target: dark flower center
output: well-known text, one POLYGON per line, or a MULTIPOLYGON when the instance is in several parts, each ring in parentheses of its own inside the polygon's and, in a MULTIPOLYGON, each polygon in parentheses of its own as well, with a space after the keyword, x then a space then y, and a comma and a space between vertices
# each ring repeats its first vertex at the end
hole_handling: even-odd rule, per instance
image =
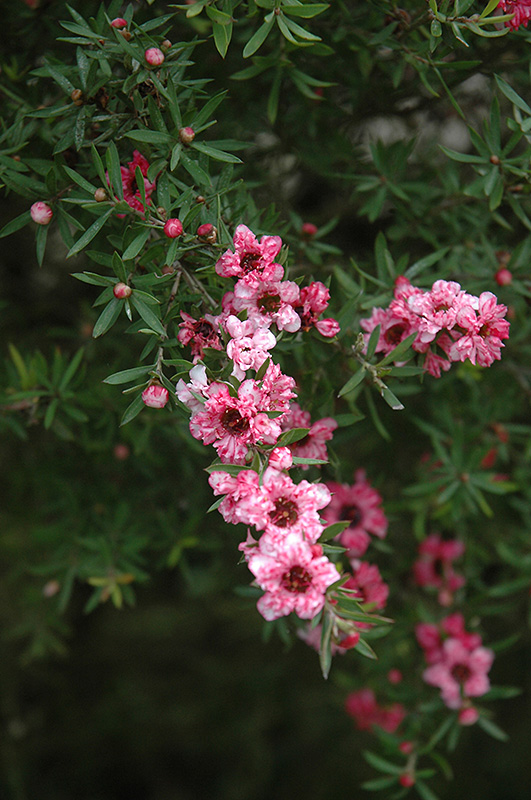
POLYGON ((457 664, 451 669, 451 673, 453 677, 457 682, 462 683, 466 682, 470 678, 471 672, 468 666, 464 664, 457 664))
POLYGON ((264 313, 272 313, 278 310, 281 304, 281 300, 279 295, 267 295, 267 294, 260 297, 257 301, 257 305, 260 310, 264 313))
POLYGON ((350 527, 355 527, 360 524, 363 515, 358 506, 354 504, 346 505, 341 508, 340 513, 339 520, 348 520, 352 523, 350 527))
POLYGON ((310 573, 301 566, 300 565, 292 567, 292 568, 282 576, 282 586, 288 591, 298 593, 304 593, 311 584, 312 580, 310 573))
POLYGON ((440 558, 435 558, 433 562, 432 566, 434 573, 437 577, 442 578, 442 577, 444 573, 443 564, 443 560, 440 558))
POLYGON ((295 523, 298 517, 298 509, 295 502, 287 498, 282 497, 276 500, 274 509, 269 514, 272 523, 281 528, 287 527, 295 523))
POLYGON ((238 410, 234 408, 227 408, 223 413, 221 419, 221 423, 225 430, 233 434, 241 434, 246 432, 249 427, 249 420, 246 418, 241 416, 238 410))
POLYGON ((259 253, 245 253, 240 260, 240 267, 244 274, 247 274, 252 271, 256 269, 260 266, 261 257, 259 253))
POLYGON ((386 331, 384 335, 384 339, 388 344, 395 345, 399 344, 401 342, 406 329, 406 326, 403 324, 395 324, 386 331))
POLYGON ((210 337, 214 332, 214 328, 211 323, 204 319, 199 319, 194 326, 195 334, 206 338, 210 337))
POLYGON ((488 337, 490 333, 489 328, 490 327, 486 324, 482 326, 478 332, 479 336, 484 339, 488 337))

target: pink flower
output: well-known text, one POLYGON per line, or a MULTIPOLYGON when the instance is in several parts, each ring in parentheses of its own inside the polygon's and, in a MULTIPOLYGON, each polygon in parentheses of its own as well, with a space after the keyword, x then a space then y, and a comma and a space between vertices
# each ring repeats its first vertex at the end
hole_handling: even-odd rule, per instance
POLYGON ((144 207, 142 203, 140 191, 136 182, 136 167, 138 166, 143 177, 146 199, 148 205, 152 194, 157 183, 148 181, 147 176, 149 164, 145 157, 141 155, 136 149, 133 153, 133 160, 127 164, 127 167, 121 166, 119 171, 121 171, 124 200, 133 208, 144 213, 144 207))
POLYGON ((323 283, 318 281, 312 283, 308 286, 301 289, 299 302, 293 305, 301 320, 301 330, 307 331, 314 327, 324 336, 330 338, 336 335, 340 332, 340 327, 336 320, 331 318, 320 320, 318 319, 327 307, 330 297, 329 291, 323 283))
POLYGON ((233 374, 240 380, 245 379, 245 372, 249 369, 258 370, 269 356, 269 352, 276 344, 276 336, 265 328, 255 328, 249 320, 243 322, 233 315, 229 315, 224 324, 225 329, 232 338, 227 345, 227 354, 234 363, 233 374))
POLYGON ((268 411, 284 412, 288 411, 291 399, 297 395, 294 391, 295 385, 295 380, 290 376, 283 374, 278 364, 270 363, 264 375, 261 385, 264 409, 268 411))
POLYGON ((433 284, 431 291, 413 294, 408 299, 409 308, 419 317, 418 325, 419 333, 419 340, 423 343, 431 342, 440 331, 444 329, 449 330, 454 326, 458 310, 463 304, 463 298, 466 296, 459 283, 439 280, 433 284))
POLYGON ((189 375, 190 381, 187 385, 182 378, 179 380, 176 387, 176 393, 179 400, 185 405, 195 414, 203 410, 205 401, 208 397, 209 382, 206 373, 206 367, 203 365, 197 365, 191 369, 189 375), (193 395, 192 392, 204 398, 203 402, 193 395))
POLYGON ((299 286, 293 281, 267 281, 263 280, 255 274, 249 274, 245 280, 239 280, 235 286, 232 307, 236 313, 246 310, 249 318, 256 328, 263 327, 269 327, 273 322, 281 330, 292 332, 299 330, 301 323, 301 319, 294 309, 299 297, 299 286))
POLYGON ((159 409, 164 407, 167 403, 169 399, 169 393, 166 388, 157 383, 150 384, 143 392, 141 396, 143 401, 146 406, 159 409))
POLYGON ((260 486, 258 473, 253 470, 242 469, 236 477, 222 471, 215 471, 208 478, 215 495, 226 495, 219 507, 220 512, 226 521, 233 524, 242 523, 262 529, 266 526, 268 519, 268 513, 273 509, 273 504, 267 492, 260 486))
POLYGON ((160 66, 164 62, 165 58, 164 54, 159 48, 155 47, 151 47, 146 50, 144 55, 147 63, 151 66, 160 66))
POLYGON ((282 242, 279 236, 262 236, 259 243, 256 237, 248 227, 242 224, 237 226, 233 239, 235 252, 228 250, 220 257, 215 266, 216 271, 220 276, 241 278, 255 273, 267 281, 278 281, 282 279, 284 272, 283 267, 273 261, 282 247, 282 242))
POLYGON ((273 620, 293 612, 302 619, 312 619, 324 607, 326 590, 341 577, 336 568, 322 553, 321 548, 314 548, 295 533, 290 533, 283 539, 282 544, 277 549, 270 547, 265 551, 261 548, 262 539, 257 549, 248 556, 248 565, 258 584, 265 592, 258 602, 257 606, 259 611, 266 620, 273 620))
POLYGON ((165 235, 169 238, 176 238, 180 236, 183 232, 183 228, 182 224, 180 220, 176 218, 172 218, 167 220, 164 225, 163 230, 165 235))
POLYGON ((360 325, 367 333, 363 336, 367 345, 370 335, 375 328, 380 324, 380 333, 375 352, 381 352, 387 354, 396 348, 397 345, 411 334, 418 331, 418 327, 417 320, 411 312, 403 315, 389 309, 373 308, 370 318, 360 319, 360 325))
POLYGON ((219 351, 222 350, 221 340, 218 334, 219 327, 217 317, 206 313, 204 317, 197 320, 185 312, 180 311, 183 322, 178 324, 180 329, 177 338, 184 345, 190 344, 194 363, 203 358, 204 352, 204 348, 212 348, 219 351))
POLYGON ((293 458, 291 450, 287 447, 275 447, 270 453, 268 462, 269 466, 280 471, 290 469, 293 463, 293 458))
POLYGON ((49 224, 53 216, 53 212, 49 205, 41 200, 32 204, 30 208, 30 214, 33 221, 40 225, 44 226, 49 224))
POLYGON ((266 540, 281 541, 289 534, 294 532, 311 543, 315 543, 323 531, 323 526, 320 521, 319 510, 326 506, 330 500, 330 494, 326 486, 320 483, 310 483, 305 480, 296 485, 288 475, 270 467, 265 471, 262 484, 273 504, 272 508, 268 515, 265 531, 266 540))
POLYGON ((348 694, 345 704, 345 709, 348 714, 353 717, 359 730, 371 730, 376 726, 389 733, 394 733, 401 723, 406 715, 406 711, 402 705, 397 703, 387 707, 382 707, 378 705, 373 691, 367 687, 348 694))
POLYGON ((111 26, 118 29, 122 29, 127 27, 127 21, 123 18, 118 17, 112 20, 110 23, 111 26))
MULTIPOLYGON (((293 455, 297 457, 324 460, 328 460, 326 442, 332 439, 334 431, 337 427, 337 422, 332 418, 324 418, 312 424, 309 412, 302 410, 297 403, 291 403, 289 412, 280 419, 283 432, 295 428, 309 428, 308 434, 302 439, 290 445, 293 455)), ((303 470, 309 469, 308 465, 300 465, 303 470)))
POLYGON ((385 538, 387 532, 388 522, 381 506, 382 500, 381 495, 367 482, 364 470, 357 470, 355 474, 355 483, 351 485, 330 482, 326 483, 332 494, 332 500, 328 506, 323 512, 323 516, 328 524, 343 520, 349 520, 351 524, 339 537, 340 544, 348 549, 348 558, 356 558, 362 556, 367 549, 370 539, 369 533, 380 538, 385 538))
POLYGON ((427 684, 441 688, 441 696, 444 702, 449 708, 456 709, 461 708, 464 698, 481 696, 489 690, 490 684, 487 675, 494 658, 494 653, 485 647, 467 648, 459 639, 451 637, 443 642, 440 660, 425 670, 423 678, 427 684))
POLYGON ((430 534, 419 546, 419 559, 413 564, 413 572, 416 583, 420 586, 437 588, 439 591, 438 595, 439 603, 444 606, 452 605, 453 600, 453 593, 464 585, 465 581, 464 577, 456 573, 453 568, 452 562, 464 554, 464 544, 456 540, 443 541, 438 534, 430 534))
POLYGON ((129 297, 132 293, 131 287, 126 284, 122 282, 117 282, 113 287, 113 294, 116 299, 125 299, 129 297))
POLYGON ((501 10, 506 14, 514 14, 513 19, 505 22, 505 26, 517 30, 520 26, 527 27, 529 20, 531 17, 531 0, 501 0, 498 4, 497 8, 501 10))
POLYGON ((365 562, 360 562, 358 567, 342 587, 349 590, 349 596, 353 597, 360 602, 371 607, 371 610, 380 610, 385 607, 389 593, 389 588, 387 584, 383 582, 378 567, 365 562))
POLYGON ((472 363, 487 367, 501 358, 502 339, 508 338, 510 325, 504 318, 507 312, 507 306, 497 303, 497 297, 490 292, 484 292, 477 298, 472 298, 475 304, 468 304, 461 308, 456 317, 456 324, 464 330, 464 334, 453 343, 450 352, 450 359, 462 361, 468 358, 472 363))
POLYGON ((244 464, 249 447, 259 443, 274 444, 281 432, 279 423, 275 420, 269 419, 260 409, 261 394, 258 384, 253 380, 245 380, 238 389, 237 398, 231 395, 228 385, 217 382, 211 384, 208 390, 208 397, 203 410, 193 416, 190 422, 190 430, 195 439, 200 439, 206 444, 213 444, 221 460, 225 463, 244 464))

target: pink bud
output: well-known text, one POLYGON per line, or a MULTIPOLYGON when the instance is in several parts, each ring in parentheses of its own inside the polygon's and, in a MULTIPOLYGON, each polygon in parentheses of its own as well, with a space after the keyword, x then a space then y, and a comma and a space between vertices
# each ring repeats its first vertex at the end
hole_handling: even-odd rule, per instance
POLYGON ((345 637, 340 643, 340 647, 346 649, 350 649, 356 646, 360 639, 360 635, 357 631, 345 637))
POLYGON ((31 217, 33 221, 40 225, 48 225, 53 217, 52 209, 44 201, 39 201, 31 205, 30 211, 31 217))
POLYGON ((51 598, 58 593, 61 587, 57 580, 54 579, 49 581, 43 586, 42 591, 43 596, 47 598, 51 598))
POLYGON ((165 57, 162 51, 159 48, 154 47, 148 48, 145 52, 145 58, 148 64, 152 66, 159 66, 165 61, 165 57))
POLYGON ((123 18, 116 18, 111 21, 110 25, 115 28, 119 29, 126 28, 127 26, 127 21, 123 18))
POLYGON ((479 713, 476 708, 471 706, 463 708, 459 711, 458 720, 461 725, 467 726, 472 725, 476 723, 479 717, 479 713))
POLYGON ((189 127, 184 127, 179 130, 179 136, 181 143, 185 145, 189 145, 193 141, 195 137, 195 132, 193 128, 189 127))
POLYGON ((210 244, 215 244, 217 240, 217 230, 215 226, 210 223, 206 223, 199 226, 197 230, 197 236, 204 241, 210 244))
POLYGON ((130 450, 128 446, 124 443, 117 443, 113 449, 113 453, 116 460, 122 461, 127 460, 130 454, 130 450))
POLYGON ((126 284, 122 282, 119 282, 114 285, 113 289, 113 293, 116 299, 126 299, 131 295, 132 291, 130 287, 126 284))
POLYGON ((146 406, 159 409, 164 407, 167 403, 169 399, 169 393, 166 388, 157 383, 152 383, 142 393, 142 400, 146 406))
POLYGON ((414 776, 410 773, 403 773, 399 778, 399 782, 401 786, 409 788, 415 784, 415 780, 414 776))
POLYGON ((269 456, 269 466, 277 470, 290 469, 293 463, 293 456, 291 450, 287 447, 277 447, 272 450, 269 456))
POLYGON ((304 222, 301 227, 301 233, 303 236, 312 237, 316 234, 318 230, 317 226, 312 223, 304 222))
POLYGON ((176 218, 172 218, 167 220, 164 225, 163 229, 166 236, 170 238, 175 238, 180 236, 183 232, 183 228, 182 224, 180 220, 176 218))
POLYGON ((414 748, 414 744, 413 742, 408 740, 405 740, 400 743, 399 748, 399 749, 403 754, 408 755, 412 752, 414 748))
POLYGON ((505 286, 511 284, 513 277, 511 271, 506 268, 502 268, 495 273, 495 280, 499 286, 505 286))
POLYGON ((339 324, 335 319, 331 318, 319 320, 314 324, 316 328, 321 335, 326 337, 331 338, 335 336, 340 332, 340 328, 339 324))
POLYGON ((387 675, 388 681, 392 684, 397 684, 401 682, 403 678, 401 671, 395 668, 389 670, 387 675))

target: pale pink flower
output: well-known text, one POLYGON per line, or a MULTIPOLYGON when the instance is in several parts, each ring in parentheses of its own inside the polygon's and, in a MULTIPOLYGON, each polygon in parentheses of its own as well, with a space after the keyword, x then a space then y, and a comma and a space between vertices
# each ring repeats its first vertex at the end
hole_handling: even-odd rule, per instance
POLYGON ((338 580, 340 576, 335 566, 323 555, 320 547, 314 548, 295 533, 289 533, 283 540, 281 546, 276 549, 269 548, 265 553, 261 548, 261 539, 258 548, 248 556, 248 567, 255 577, 257 585, 266 592, 259 600, 257 606, 259 611, 266 620, 273 620, 293 612, 302 619, 312 619, 323 608, 327 588, 338 580))
POLYGON ((211 384, 208 390, 208 398, 202 410, 194 415, 190 422, 190 430, 195 439, 200 439, 206 444, 213 444, 221 460, 225 463, 244 464, 249 447, 260 443, 274 444, 281 432, 280 424, 275 420, 270 419, 260 411, 261 392, 255 380, 245 380, 238 389, 237 398, 231 395, 228 385, 217 382, 211 384))
POLYGON ((152 66, 160 66, 164 62, 165 58, 164 54, 159 48, 155 47, 151 47, 146 50, 144 55, 147 63, 152 66))
POLYGON ((159 409, 164 407, 167 403, 169 399, 169 393, 167 389, 158 383, 154 383, 145 388, 141 396, 143 401, 146 406, 159 409))
POLYGON ((462 305, 466 294, 461 288, 459 283, 452 281, 437 280, 428 292, 412 294, 408 299, 408 306, 418 317, 419 340, 423 343, 430 343, 442 329, 450 330, 455 325, 457 312, 462 305))
POLYGON ((281 446, 283 447, 277 447, 272 450, 269 455, 268 464, 271 467, 280 471, 290 469, 293 463, 293 456, 289 447, 281 446))
POLYGON ((274 261, 282 246, 282 242, 279 236, 262 236, 259 243, 253 232, 246 226, 242 224, 237 226, 233 239, 235 252, 228 250, 220 257, 215 266, 216 271, 220 276, 242 278, 249 275, 257 274, 267 281, 278 281, 282 279, 284 272, 283 267, 274 261))
POLYGON ((502 318, 507 314, 507 306, 497 303, 497 297, 490 292, 484 292, 477 298, 472 298, 475 304, 469 304, 462 307, 457 314, 456 325, 464 330, 464 334, 454 342, 450 351, 450 359, 462 361, 468 358, 472 363, 487 367, 501 358, 501 349, 504 345, 502 339, 508 338, 510 325, 508 321, 502 318))
POLYGON ((461 708, 464 698, 481 696, 489 690, 490 684, 487 675, 494 658, 493 650, 480 646, 470 650, 459 639, 451 637, 443 642, 440 660, 426 669, 423 674, 424 682, 441 689, 441 696, 444 702, 449 708, 456 709, 461 708))
POLYGON ((442 540, 439 534, 431 534, 421 543, 418 550, 420 558, 413 565, 413 572, 416 583, 420 586, 438 588, 438 597, 440 605, 447 606, 453 602, 453 593, 464 585, 465 578, 454 571, 452 562, 463 555, 465 548, 463 543, 457 540, 442 540))
POLYGON ((529 20, 531 17, 531 0, 500 0, 497 7, 499 9, 505 14, 514 14, 514 17, 510 20, 505 22, 505 26, 517 30, 520 26, 527 27, 529 20))
POLYGON ((301 323, 300 318, 292 306, 297 304, 300 293, 298 285, 292 281, 265 281, 256 274, 249 274, 245 280, 239 280, 235 286, 232 307, 236 313, 246 310, 249 318, 256 328, 267 327, 274 323, 278 329, 293 332, 299 330, 301 323))
POLYGON ((185 405, 195 414, 203 410, 204 403, 208 397, 208 392, 209 382, 206 373, 206 367, 203 365, 197 365, 191 369, 189 375, 190 380, 188 384, 182 379, 179 380, 176 387, 176 393, 179 400, 185 405), (205 399, 203 400, 197 398, 192 392, 205 399))
POLYGON ((305 480, 296 485, 288 475, 270 467, 264 473, 262 484, 274 506, 269 513, 265 528, 267 540, 282 540, 287 535, 294 532, 311 543, 315 543, 323 531, 323 526, 320 520, 319 512, 330 500, 330 494, 326 486, 320 483, 310 483, 305 480))
POLYGON ((183 322, 179 323, 180 329, 177 336, 178 340, 184 345, 190 345, 194 363, 203 358, 204 354, 204 347, 211 348, 219 351, 223 349, 219 335, 219 323, 217 317, 207 313, 202 317, 197 320, 187 313, 183 311, 180 312, 183 322))
POLYGON ((262 405, 265 410, 273 412, 284 412, 288 411, 291 399, 297 395, 294 390, 295 386, 295 380, 290 376, 283 374, 279 365, 270 363, 265 373, 261 383, 262 399, 262 405))
POLYGON ((376 726, 389 733, 394 733, 406 716, 406 710, 401 704, 397 703, 387 707, 383 707, 378 704, 373 691, 367 687, 348 694, 345 703, 345 710, 354 719, 359 730, 371 730, 376 726))
POLYGON ((382 502, 381 495, 369 483, 366 479, 366 474, 364 470, 357 470, 355 474, 355 483, 351 485, 332 482, 326 483, 332 494, 332 500, 323 513, 323 517, 328 524, 348 519, 351 523, 339 537, 339 543, 347 549, 349 558, 356 558, 364 555, 370 540, 369 534, 382 538, 386 536, 388 524, 387 519, 381 506, 382 502))
POLYGON ((274 508, 273 503, 268 494, 260 484, 259 475, 254 470, 242 469, 235 477, 223 471, 214 471, 209 477, 209 482, 216 496, 226 495, 219 507, 220 512, 226 521, 233 524, 242 523, 262 529, 266 526, 268 519, 268 513, 274 508))
POLYGON ((380 324, 380 332, 378 342, 376 346, 375 352, 383 352, 385 355, 395 349, 400 342, 411 334, 418 332, 417 318, 410 312, 407 316, 396 313, 389 309, 375 308, 372 309, 371 316, 360 320, 360 327, 367 333, 363 336, 367 346, 372 331, 380 324))
POLYGON ((225 329, 232 338, 227 345, 227 354, 234 364, 233 375, 240 380, 244 380, 247 369, 259 370, 262 365, 269 357, 269 350, 276 346, 276 336, 266 328, 256 328, 249 320, 241 321, 234 315, 229 315, 224 324, 225 329))

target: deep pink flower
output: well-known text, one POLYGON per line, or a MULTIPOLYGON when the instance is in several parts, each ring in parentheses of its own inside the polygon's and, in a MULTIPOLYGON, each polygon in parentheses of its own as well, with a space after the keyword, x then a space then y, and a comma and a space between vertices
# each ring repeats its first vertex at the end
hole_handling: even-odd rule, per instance
POLYGON ((490 686, 487 674, 492 664, 494 657, 493 651, 481 646, 471 649, 467 648, 459 639, 451 637, 444 641, 440 660, 428 667, 423 674, 424 682, 441 689, 441 696, 448 708, 457 709, 461 708, 464 698, 481 696, 489 690, 490 686))
POLYGON ((163 230, 165 235, 169 238, 176 238, 182 235, 183 231, 183 226, 180 220, 176 218, 172 218, 167 220, 164 225, 163 230))
POLYGON ((505 22, 505 26, 517 30, 520 26, 527 27, 529 20, 531 17, 531 0, 501 0, 498 4, 497 8, 501 10, 506 14, 514 14, 515 16, 510 20, 505 22))
POLYGON ((239 280, 235 286, 232 307, 236 313, 247 310, 248 318, 256 328, 267 327, 274 323, 279 330, 285 330, 289 332, 296 332, 301 327, 301 319, 292 306, 297 304, 300 292, 298 285, 292 281, 265 281, 256 274, 249 274, 245 280, 239 280))
POLYGON ((288 533, 278 548, 272 548, 270 544, 265 552, 262 546, 262 538, 257 549, 249 554, 248 567, 255 577, 257 585, 266 592, 259 600, 257 606, 259 611, 266 620, 273 620, 293 612, 302 619, 312 619, 324 606, 326 590, 341 577, 336 568, 322 553, 321 548, 314 549, 296 533, 288 533))
POLYGON ((370 317, 366 318, 360 320, 360 326, 367 333, 363 336, 367 345, 370 335, 375 328, 380 324, 380 332, 378 342, 376 346, 375 352, 382 352, 387 354, 396 348, 399 343, 413 333, 418 332, 418 325, 417 318, 412 313, 407 311, 403 315, 390 309, 373 308, 370 317))
POLYGON ((136 167, 138 166, 143 177, 146 199, 146 201, 149 205, 151 196, 156 186, 155 181, 151 182, 147 179, 147 173, 149 164, 145 157, 138 151, 134 149, 133 156, 133 160, 127 164, 127 167, 120 166, 124 199, 131 207, 139 211, 144 212, 140 191, 136 182, 136 167))
MULTIPOLYGON (((312 424, 310 413, 301 409, 297 403, 291 403, 289 410, 280 420, 281 426, 283 431, 299 428, 309 428, 308 434, 302 439, 290 445, 293 455, 302 458, 312 458, 326 461, 328 457, 326 442, 332 439, 334 431, 337 427, 337 422, 332 418, 323 418, 312 424)), ((309 469, 308 465, 300 465, 303 470, 309 469)))
POLYGON ((169 393, 166 388, 157 383, 149 385, 142 393, 142 400, 146 406, 159 409, 164 407, 167 403, 169 399, 169 393))
POLYGON ((319 512, 330 500, 330 494, 326 486, 320 483, 310 483, 305 480, 296 485, 288 475, 273 468, 268 468, 264 474, 262 485, 273 504, 265 526, 267 540, 282 540, 290 533, 295 532, 312 544, 316 542, 323 530, 319 512))
POLYGON ((468 358, 472 363, 487 367, 501 358, 501 349, 504 345, 502 339, 508 338, 510 325, 504 318, 507 312, 507 306, 497 303, 497 297, 490 292, 484 292, 477 298, 471 298, 475 302, 462 307, 457 314, 456 323, 465 332, 454 343, 450 351, 450 359, 462 362, 468 358))
POLYGON ((292 398, 296 397, 295 386, 295 380, 290 376, 283 374, 278 364, 270 363, 265 373, 261 383, 261 388, 263 400, 263 408, 268 411, 277 412, 284 412, 288 411, 292 398))
POLYGON ((259 443, 274 444, 282 431, 277 420, 269 419, 265 413, 261 413, 260 401, 262 396, 258 384, 253 380, 245 380, 238 389, 237 398, 231 395, 228 385, 217 382, 211 384, 208 390, 208 397, 203 410, 193 416, 190 421, 190 430, 194 437, 214 446, 221 460, 225 463, 244 464, 249 447, 259 443))
POLYGON ((463 555, 465 547, 462 542, 455 540, 444 541, 438 534, 431 534, 420 544, 418 552, 420 557, 413 565, 413 572, 416 583, 420 586, 438 588, 438 597, 440 605, 447 606, 453 602, 453 593, 464 585, 465 578, 454 571, 452 562, 463 555))
POLYGON ((351 485, 330 482, 326 483, 332 494, 332 499, 328 507, 322 513, 328 524, 348 519, 352 524, 339 536, 340 544, 348 549, 348 558, 356 558, 362 556, 367 549, 370 540, 369 533, 380 538, 385 538, 387 532, 388 522, 381 506, 382 500, 381 495, 367 482, 365 470, 357 470, 355 474, 355 483, 351 485))
POLYGON ((177 338, 184 345, 190 344, 194 363, 203 358, 205 347, 212 348, 219 351, 223 349, 220 338, 218 334, 219 326, 217 317, 207 314, 196 321, 192 316, 185 312, 180 311, 183 322, 178 324, 180 329, 177 338))
POLYGON ((226 495, 219 507, 220 512, 226 521, 233 524, 242 523, 262 529, 266 526, 268 519, 268 514, 273 508, 273 503, 268 494, 260 485, 258 473, 253 470, 243 469, 235 477, 223 471, 215 471, 209 477, 209 482, 216 496, 226 495))
POLYGON ((340 326, 335 319, 329 318, 323 320, 319 320, 320 316, 328 306, 330 295, 329 291, 323 283, 316 281, 305 287, 300 290, 300 297, 297 303, 293 303, 295 310, 299 316, 301 321, 301 330, 307 331, 314 327, 324 336, 330 338, 338 334, 340 330, 340 326))
POLYGON ((389 593, 389 587, 382 579, 378 567, 365 562, 360 562, 353 574, 344 584, 343 588, 350 590, 348 595, 353 597, 360 602, 370 606, 372 610, 380 610, 385 607, 389 593))
POLYGON ((216 271, 220 276, 242 278, 255 273, 267 281, 278 281, 282 279, 285 269, 274 261, 282 246, 282 240, 277 236, 262 236, 259 243, 253 232, 244 224, 237 226, 233 239, 235 252, 228 250, 220 257, 215 266, 216 271))
POLYGON ((359 730, 372 730, 376 725, 389 733, 394 733, 397 729, 406 715, 406 710, 401 704, 397 703, 387 707, 381 707, 377 702, 373 691, 367 687, 348 694, 345 703, 345 709, 348 714, 353 717, 359 730))

